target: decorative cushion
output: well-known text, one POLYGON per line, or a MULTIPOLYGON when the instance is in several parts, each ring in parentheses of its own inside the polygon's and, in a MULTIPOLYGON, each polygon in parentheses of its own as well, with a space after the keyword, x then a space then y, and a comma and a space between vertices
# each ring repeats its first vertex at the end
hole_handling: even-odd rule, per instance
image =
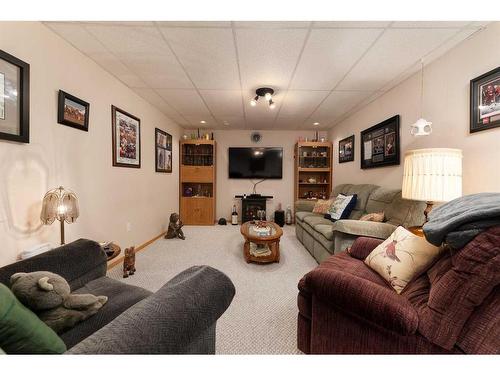
POLYGON ((357 198, 356 194, 347 196, 342 194, 339 194, 331 205, 325 217, 333 221, 344 219, 347 219, 352 211, 356 204, 357 198))
POLYGON ((385 213, 383 212, 380 212, 376 213, 370 213, 362 216, 359 220, 364 221, 383 222, 384 222, 385 217, 385 213))
POLYGON ((312 212, 314 213, 321 214, 325 214, 329 211, 331 204, 332 206, 333 201, 332 199, 326 200, 318 199, 314 207, 312 212))
POLYGON ((440 253, 441 249, 427 242, 425 238, 413 234, 404 228, 400 226, 393 232, 391 236, 373 250, 364 261, 367 265, 382 276, 394 289, 399 294, 413 278, 419 275, 426 270, 430 266, 440 253))
POLYGON ((0 345, 5 352, 11 354, 59 354, 66 351, 66 346, 53 330, 44 323, 32 312, 20 303, 8 287, 0 283, 0 345))

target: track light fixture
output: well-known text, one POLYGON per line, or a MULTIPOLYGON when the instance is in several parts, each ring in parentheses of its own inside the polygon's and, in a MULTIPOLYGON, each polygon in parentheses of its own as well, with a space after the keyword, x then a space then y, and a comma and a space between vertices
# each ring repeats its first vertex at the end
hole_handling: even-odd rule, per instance
POLYGON ((263 97, 268 103, 270 109, 274 109, 276 105, 272 98, 274 94, 274 90, 271 88, 265 87, 261 87, 263 88, 258 88, 256 91, 256 96, 250 101, 250 105, 252 106, 256 106, 260 97, 263 97))

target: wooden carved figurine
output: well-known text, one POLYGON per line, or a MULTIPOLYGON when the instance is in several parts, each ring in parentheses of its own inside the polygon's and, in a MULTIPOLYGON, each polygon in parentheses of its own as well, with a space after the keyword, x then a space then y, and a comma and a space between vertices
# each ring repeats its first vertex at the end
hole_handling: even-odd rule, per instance
POLYGON ((185 241, 185 237, 181 228, 182 228, 183 224, 178 214, 173 212, 170 216, 169 224, 167 233, 164 238, 167 239, 175 238, 179 238, 185 241))
POLYGON ((127 278, 130 274, 130 276, 134 274, 136 270, 135 265, 135 247, 125 248, 125 253, 123 267, 123 278, 127 278))

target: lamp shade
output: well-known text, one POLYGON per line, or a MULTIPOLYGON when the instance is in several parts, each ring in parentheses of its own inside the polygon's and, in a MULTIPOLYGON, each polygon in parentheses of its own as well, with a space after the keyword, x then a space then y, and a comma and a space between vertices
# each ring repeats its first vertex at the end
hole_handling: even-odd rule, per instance
POLYGON ((64 189, 61 185, 61 187, 51 190, 45 194, 42 204, 42 209, 40 217, 42 223, 48 225, 52 224, 55 220, 64 221, 69 224, 75 222, 79 215, 78 198, 74 192, 64 189))
POLYGON ((462 195, 462 151, 458 149, 440 148, 430 148, 426 149, 413 150, 405 152, 404 165, 404 172, 402 188, 402 194, 403 198, 430 202, 444 202, 452 200, 462 195))

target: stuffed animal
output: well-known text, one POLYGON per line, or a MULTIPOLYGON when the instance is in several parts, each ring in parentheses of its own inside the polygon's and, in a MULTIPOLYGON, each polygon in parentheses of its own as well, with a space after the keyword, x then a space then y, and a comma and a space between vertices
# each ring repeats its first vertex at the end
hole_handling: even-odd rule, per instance
POLYGON ((80 322, 85 320, 96 313, 107 301, 109 297, 103 296, 96 296, 89 294, 72 294, 68 283, 64 278, 54 273, 42 271, 27 273, 17 273, 11 276, 10 280, 11 286, 11 290, 21 303, 37 314, 41 320, 45 322, 48 326, 58 333, 68 329, 80 322))
POLYGON ((123 278, 127 278, 130 274, 130 276, 134 274, 136 270, 135 265, 135 247, 125 248, 125 253, 123 265, 123 278))
POLYGON ((168 239, 175 238, 179 238, 185 241, 185 237, 181 228, 182 228, 183 224, 178 214, 173 212, 170 216, 169 225, 167 233, 164 238, 168 239))

